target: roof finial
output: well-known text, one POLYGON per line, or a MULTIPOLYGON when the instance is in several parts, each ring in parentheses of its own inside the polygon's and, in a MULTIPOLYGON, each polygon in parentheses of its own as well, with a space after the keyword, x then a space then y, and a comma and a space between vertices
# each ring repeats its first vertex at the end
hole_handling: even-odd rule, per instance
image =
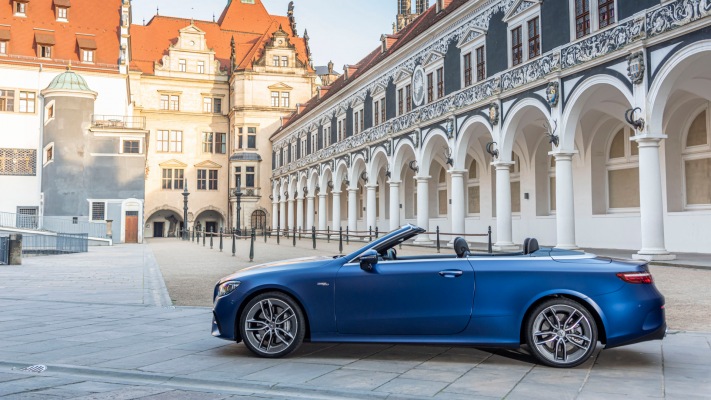
POLYGON ((71 71, 71 60, 69 60, 66 70, 69 71, 71 71))
POLYGON ((213 19, 212 17, 213 23, 216 22, 215 17, 215 13, 213 13, 213 19))
POLYGON ((156 10, 156 15, 159 15, 159 8, 157 5, 156 10))

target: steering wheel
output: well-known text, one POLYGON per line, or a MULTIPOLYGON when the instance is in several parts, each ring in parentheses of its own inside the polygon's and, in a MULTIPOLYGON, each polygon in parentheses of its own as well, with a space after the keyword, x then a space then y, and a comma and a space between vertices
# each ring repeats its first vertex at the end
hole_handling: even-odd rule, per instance
POLYGON ((397 258, 397 252, 395 248, 394 247, 389 249, 386 252, 386 257, 391 260, 396 260, 397 258))

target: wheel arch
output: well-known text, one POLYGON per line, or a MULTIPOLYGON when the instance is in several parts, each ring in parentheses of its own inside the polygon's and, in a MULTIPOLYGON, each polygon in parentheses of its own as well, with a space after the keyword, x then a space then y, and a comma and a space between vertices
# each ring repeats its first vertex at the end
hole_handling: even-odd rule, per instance
POLYGON ((539 305, 548 300, 558 298, 565 298, 577 302, 587 309, 593 317, 597 326, 598 339, 602 344, 606 344, 607 340, 606 331, 606 319, 604 314, 598 305, 590 298, 578 292, 567 290, 561 290, 544 293, 533 299, 526 305, 519 321, 519 336, 520 344, 526 344, 526 322, 535 308, 539 305))
POLYGON ((239 327, 241 315, 249 302, 256 297, 262 294, 273 292, 278 292, 288 296, 294 300, 304 314, 304 319, 306 323, 304 341, 310 341, 311 337, 309 317, 309 313, 302 300, 297 294, 285 287, 279 286, 270 286, 268 287, 259 287, 248 293, 241 303, 236 312, 234 323, 234 330, 235 342, 240 342, 243 340, 239 327))

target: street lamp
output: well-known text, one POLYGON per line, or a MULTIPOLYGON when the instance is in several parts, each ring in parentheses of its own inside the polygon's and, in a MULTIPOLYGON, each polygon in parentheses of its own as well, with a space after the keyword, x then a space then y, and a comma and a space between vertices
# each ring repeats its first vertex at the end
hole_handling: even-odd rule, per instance
POLYGON ((183 218, 184 216, 184 226, 182 239, 184 240, 188 240, 187 230, 188 228, 188 197, 190 194, 188 191, 187 184, 187 180, 184 180, 184 190, 182 194, 184 198, 184 210, 183 208, 184 213, 183 218))
POLYGON ((236 209, 237 217, 237 235, 241 237, 241 198, 242 194, 241 189, 241 176, 238 175, 236 184, 237 186, 234 192, 236 197, 237 205, 236 209))

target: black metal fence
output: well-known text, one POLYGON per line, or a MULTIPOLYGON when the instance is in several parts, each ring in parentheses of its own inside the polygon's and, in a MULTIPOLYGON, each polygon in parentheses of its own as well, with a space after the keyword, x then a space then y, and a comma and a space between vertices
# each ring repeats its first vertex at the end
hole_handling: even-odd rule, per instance
POLYGON ((23 255, 55 255, 88 252, 88 234, 66 234, 46 235, 27 235, 23 235, 22 251, 23 255))
POLYGON ((9 237, 0 237, 0 265, 7 265, 9 262, 9 237))

